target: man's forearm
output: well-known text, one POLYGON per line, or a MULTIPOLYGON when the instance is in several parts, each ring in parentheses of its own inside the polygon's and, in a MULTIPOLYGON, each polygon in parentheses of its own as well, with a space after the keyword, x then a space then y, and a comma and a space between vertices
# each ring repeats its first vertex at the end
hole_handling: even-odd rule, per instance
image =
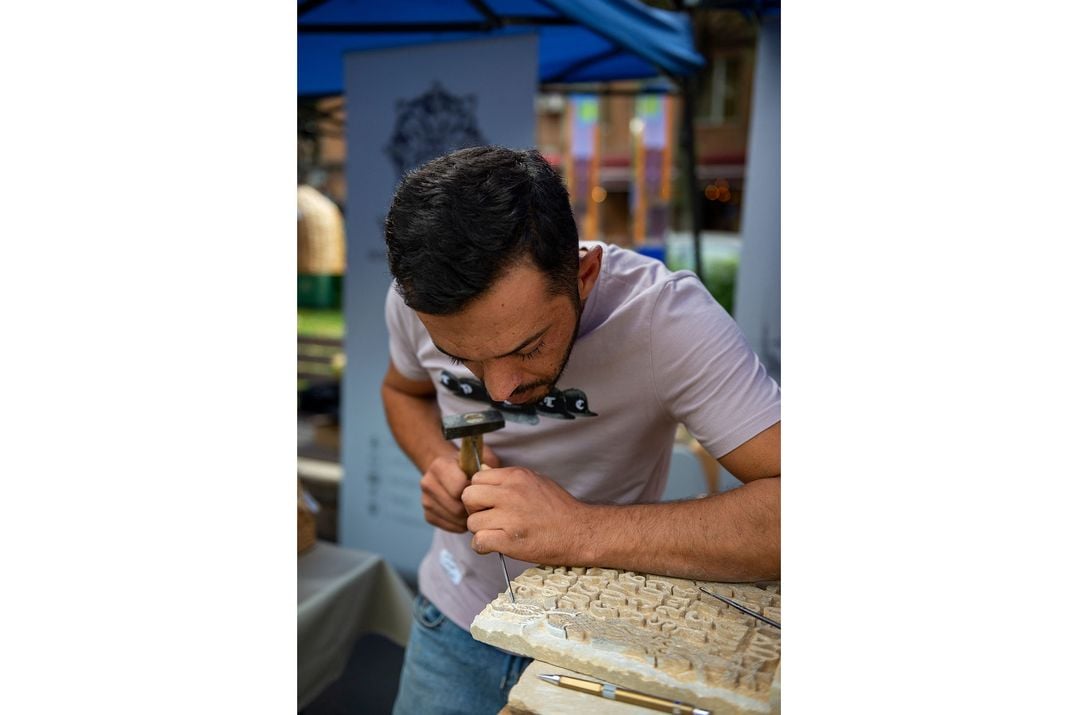
POLYGON ((737 582, 778 579, 780 575, 780 477, 753 480, 741 487, 719 495, 680 502, 639 505, 587 505, 585 516, 578 523, 576 563, 695 579, 737 582))
POLYGON ((385 386, 381 390, 385 412, 389 426, 398 444, 420 471, 424 472, 437 456, 455 454, 456 450, 453 445, 445 440, 442 433, 441 414, 434 397, 416 397, 385 386))

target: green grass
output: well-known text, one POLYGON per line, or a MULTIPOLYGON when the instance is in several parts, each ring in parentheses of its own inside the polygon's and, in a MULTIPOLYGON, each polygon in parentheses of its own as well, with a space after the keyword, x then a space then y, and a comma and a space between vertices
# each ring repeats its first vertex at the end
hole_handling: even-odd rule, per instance
POLYGON ((316 309, 298 308, 298 334, 303 336, 342 339, 345 334, 345 326, 343 312, 339 309, 316 309))

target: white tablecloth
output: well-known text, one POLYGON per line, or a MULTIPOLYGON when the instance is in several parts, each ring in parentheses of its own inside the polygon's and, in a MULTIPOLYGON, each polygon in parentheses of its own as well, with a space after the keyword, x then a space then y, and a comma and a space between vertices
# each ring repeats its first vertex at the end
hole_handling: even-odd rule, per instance
POLYGON ((401 578, 382 557, 369 552, 341 547, 325 542, 318 542, 311 550, 298 556, 297 642, 298 670, 298 710, 302 709, 342 673, 356 640, 365 633, 378 633, 405 647, 408 638, 413 596, 401 578))

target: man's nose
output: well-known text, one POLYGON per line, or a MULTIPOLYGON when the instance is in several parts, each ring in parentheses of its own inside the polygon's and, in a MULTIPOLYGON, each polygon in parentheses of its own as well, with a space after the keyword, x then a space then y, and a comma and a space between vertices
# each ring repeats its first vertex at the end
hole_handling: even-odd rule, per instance
POLYGON ((499 361, 493 361, 484 365, 482 379, 490 397, 496 401, 506 401, 522 381, 522 376, 515 372, 510 366, 499 361))

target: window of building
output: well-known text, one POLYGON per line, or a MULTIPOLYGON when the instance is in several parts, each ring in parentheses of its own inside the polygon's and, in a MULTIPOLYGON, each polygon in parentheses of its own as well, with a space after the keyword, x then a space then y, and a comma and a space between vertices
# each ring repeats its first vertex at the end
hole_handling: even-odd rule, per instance
POLYGON ((718 56, 711 62, 709 82, 707 88, 706 119, 716 125, 732 123, 740 119, 741 63, 739 56, 733 56, 718 56))

